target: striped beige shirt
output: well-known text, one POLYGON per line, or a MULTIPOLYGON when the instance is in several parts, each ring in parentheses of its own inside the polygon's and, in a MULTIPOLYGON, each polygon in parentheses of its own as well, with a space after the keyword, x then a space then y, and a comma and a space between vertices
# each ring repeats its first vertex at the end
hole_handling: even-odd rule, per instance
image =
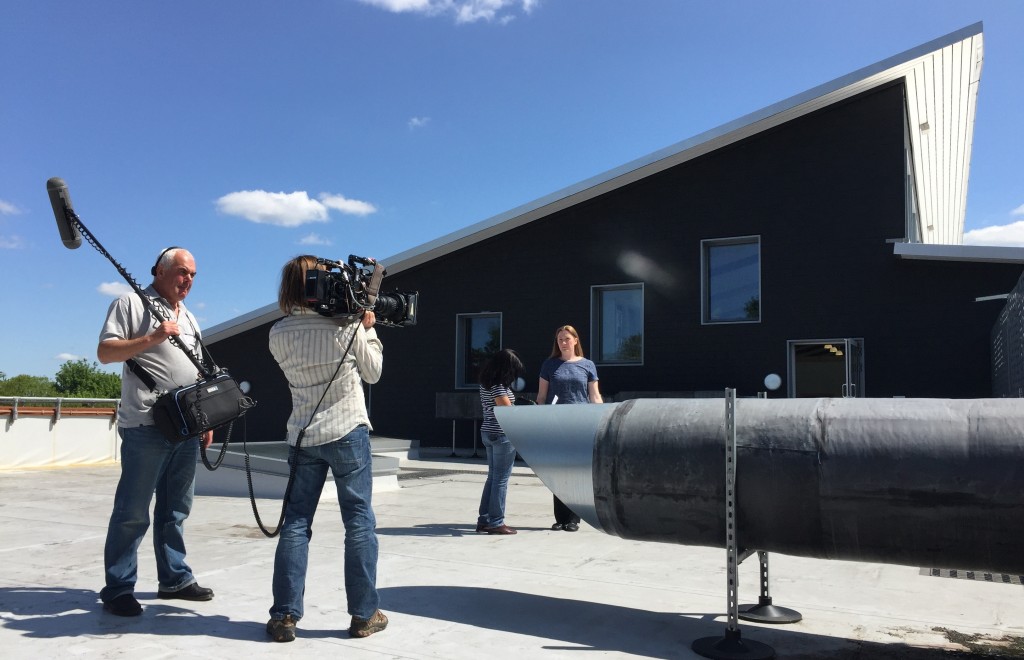
POLYGON ((359 320, 329 318, 305 309, 294 309, 292 314, 278 321, 271 329, 269 335, 269 348, 288 381, 292 399, 292 411, 287 424, 287 441, 294 446, 300 430, 309 422, 301 446, 321 445, 338 439, 362 424, 372 428, 367 412, 362 381, 372 384, 379 380, 382 370, 382 345, 373 328, 366 330, 359 320), (335 380, 330 381, 351 339, 351 347, 335 380), (315 417, 310 421, 315 408, 315 417))

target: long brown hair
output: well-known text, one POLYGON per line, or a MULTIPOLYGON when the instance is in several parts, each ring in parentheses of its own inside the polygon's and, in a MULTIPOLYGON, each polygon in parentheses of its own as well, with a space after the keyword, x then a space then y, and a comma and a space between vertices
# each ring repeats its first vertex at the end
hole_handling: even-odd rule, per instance
POLYGON ((282 269, 281 280, 278 297, 278 304, 281 311, 285 314, 290 314, 295 307, 306 307, 305 285, 306 271, 313 269, 325 269, 325 266, 317 266, 317 257, 310 255, 302 255, 292 259, 286 263, 282 269))
POLYGON ((576 340, 574 351, 575 356, 580 358, 584 357, 582 345, 579 339, 579 334, 573 326, 569 325, 563 325, 556 329, 554 336, 554 340, 553 349, 550 358, 554 358, 562 356, 558 344, 558 335, 563 331, 570 333, 576 340))

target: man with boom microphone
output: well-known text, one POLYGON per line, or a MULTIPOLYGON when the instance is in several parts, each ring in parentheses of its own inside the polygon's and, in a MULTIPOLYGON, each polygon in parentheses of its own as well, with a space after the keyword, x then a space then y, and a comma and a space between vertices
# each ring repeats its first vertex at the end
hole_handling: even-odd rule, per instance
POLYGON ((157 568, 159 598, 204 601, 214 598, 213 590, 199 586, 187 561, 182 528, 193 503, 195 474, 200 440, 206 448, 213 440, 213 431, 178 442, 167 441, 155 424, 151 408, 160 391, 194 383, 197 375, 194 363, 168 339, 175 335, 194 353, 199 350, 200 331, 196 319, 182 303, 190 291, 197 272, 193 256, 182 247, 165 248, 151 270, 155 280, 145 292, 163 311, 167 321, 157 319, 134 292, 123 295, 111 304, 100 337, 97 353, 100 363, 125 362, 117 429, 121 438, 121 475, 116 491, 105 544, 104 557, 106 585, 100 595, 106 611, 119 616, 137 616, 143 611, 134 594, 137 572, 137 550, 149 526, 149 507, 155 494, 153 537, 157 568), (155 386, 146 382, 148 373, 155 386))
POLYGON ((152 267, 153 283, 144 292, 83 226, 75 212, 65 181, 55 176, 47 181, 47 190, 62 241, 68 249, 76 249, 82 245, 82 232, 86 233, 91 244, 106 256, 133 285, 133 291, 121 296, 110 305, 96 352, 101 363, 124 362, 117 430, 121 438, 121 474, 108 527, 104 552, 105 585, 100 594, 104 610, 118 616, 138 616, 143 611, 133 592, 137 580, 138 548, 150 525, 149 510, 155 493, 153 538, 157 569, 159 598, 204 601, 214 598, 212 589, 200 587, 185 560, 183 526, 193 503, 195 474, 200 440, 206 448, 213 442, 213 431, 174 442, 167 440, 155 424, 152 408, 161 392, 192 384, 197 380, 196 365, 202 361, 199 324, 183 303, 190 291, 196 275, 195 258, 185 249, 175 246, 163 250, 152 267), (143 304, 142 293, 150 302, 143 304))

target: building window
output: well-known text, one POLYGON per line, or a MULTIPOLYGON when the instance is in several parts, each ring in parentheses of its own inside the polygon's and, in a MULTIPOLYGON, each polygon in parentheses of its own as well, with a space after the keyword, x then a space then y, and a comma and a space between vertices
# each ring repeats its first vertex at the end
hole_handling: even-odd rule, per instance
POLYGON ((644 332, 643 283, 593 286, 591 297, 592 318, 591 325, 593 334, 591 356, 595 363, 606 365, 643 365, 643 346, 644 332))
POLYGON ((738 238, 707 240, 702 241, 702 318, 704 323, 722 323, 761 322, 760 238, 755 236, 738 238))
POLYGON ((456 388, 474 388, 478 386, 478 372, 483 362, 487 357, 501 348, 501 329, 502 321, 500 313, 457 314, 456 343, 456 388))

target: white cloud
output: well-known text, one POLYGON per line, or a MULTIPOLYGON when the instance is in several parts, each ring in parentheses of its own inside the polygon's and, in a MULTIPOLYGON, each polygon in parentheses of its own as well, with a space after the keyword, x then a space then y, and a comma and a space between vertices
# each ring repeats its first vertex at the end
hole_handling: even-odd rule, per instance
POLYGON ((217 208, 222 213, 241 217, 256 223, 290 227, 300 226, 312 222, 326 222, 328 218, 327 209, 323 204, 309 197, 305 191, 289 193, 280 192, 274 193, 261 190, 231 192, 216 201, 217 208))
MULTIPOLYGON (((963 242, 968 245, 981 245, 1015 247, 1024 247, 1024 219, 1010 224, 990 226, 965 232, 963 242)), ((1024 206, 1012 212, 1015 216, 1024 214, 1024 206)))
POLYGON ((0 199, 0 215, 15 215, 21 212, 15 205, 4 200, 0 199))
POLYGON ((321 193, 319 197, 325 207, 336 210, 342 213, 353 215, 363 216, 371 214, 377 211, 375 206, 367 202, 347 198, 341 195, 325 193, 321 193))
POLYGON ((310 198, 304 190, 290 193, 279 192, 275 193, 259 190, 234 192, 223 196, 216 201, 217 210, 227 215, 234 215, 259 224, 268 224, 285 227, 295 227, 314 222, 327 222, 329 218, 329 210, 333 209, 346 214, 364 216, 377 211, 376 207, 367 202, 349 199, 339 194, 321 193, 319 200, 310 198))
POLYGON ((321 236, 315 233, 311 233, 301 238, 299 242, 300 245, 322 245, 329 246, 334 244, 330 239, 321 236))
POLYGON ((1011 216, 1024 216, 1024 204, 1023 204, 1012 211, 1011 212, 1011 216))
POLYGON ((449 10, 454 3, 454 0, 358 0, 364 4, 380 8, 393 13, 403 13, 407 12, 418 13, 422 13, 428 15, 435 15, 449 10))
POLYGON ((19 249, 24 247, 25 243, 21 236, 15 235, 0 235, 0 249, 19 249))
POLYGON ((419 128, 425 127, 429 123, 430 119, 429 117, 412 117, 408 122, 408 127, 412 130, 419 128))
POLYGON ((98 292, 104 295, 112 297, 118 297, 121 295, 132 292, 133 290, 128 284, 120 282, 103 282, 97 288, 98 292))
POLYGON ((63 362, 72 361, 76 361, 81 360, 83 356, 78 355, 70 353, 60 353, 53 357, 55 359, 63 362))
POLYGON ((359 0, 360 2, 395 13, 419 13, 427 16, 452 15, 457 23, 471 23, 479 21, 496 21, 504 24, 514 19, 516 8, 520 8, 525 13, 530 13, 540 4, 540 0, 359 0))

